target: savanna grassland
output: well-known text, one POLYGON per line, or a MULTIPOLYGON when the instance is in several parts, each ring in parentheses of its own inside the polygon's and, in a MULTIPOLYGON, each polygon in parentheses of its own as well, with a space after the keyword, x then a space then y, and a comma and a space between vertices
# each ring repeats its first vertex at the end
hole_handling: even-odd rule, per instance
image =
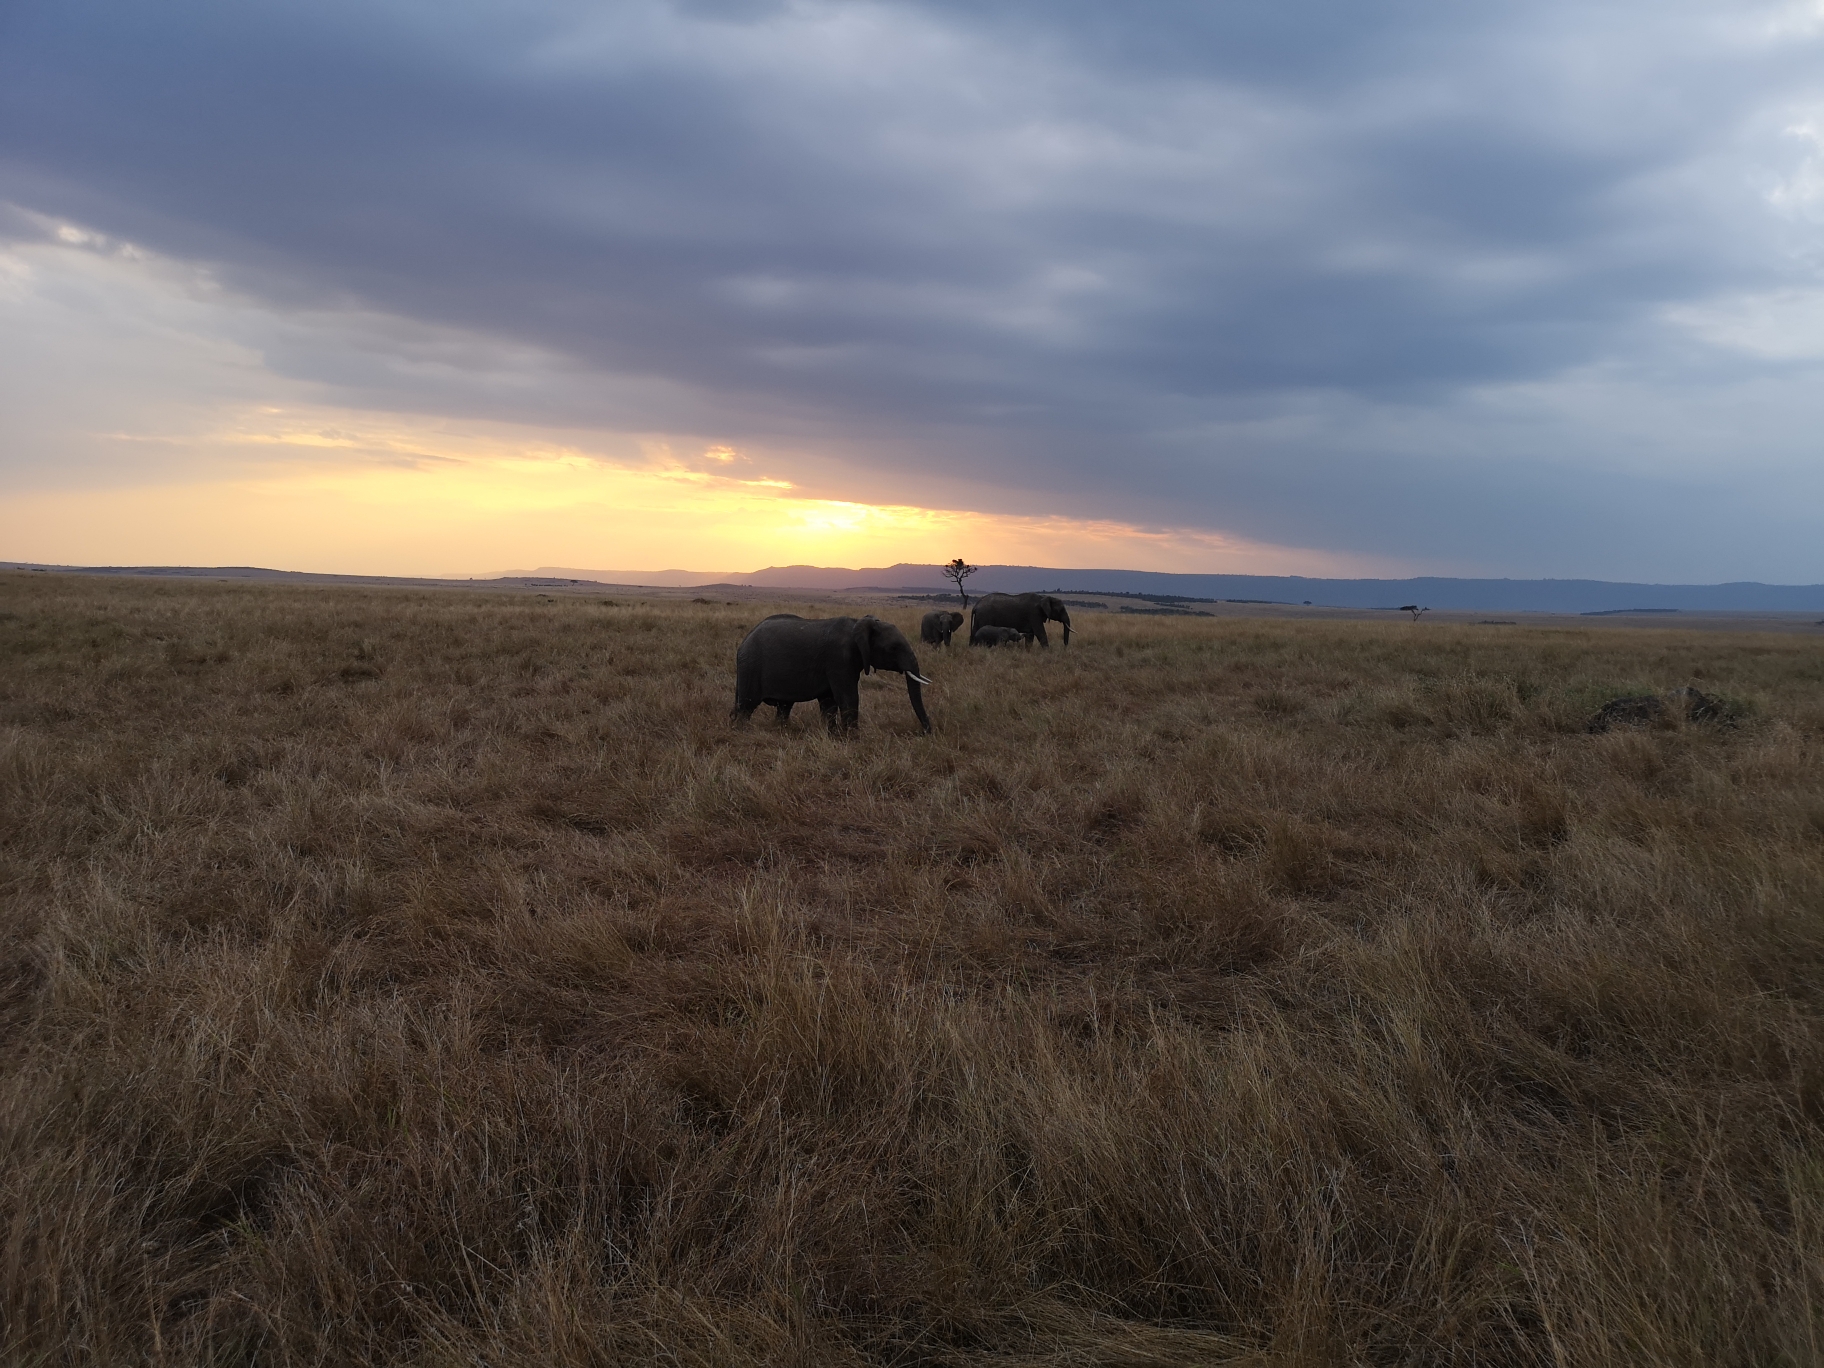
POLYGON ((860 738, 830 740, 806 707, 789 728, 728 726, 735 644, 768 607, 148 582, 0 575, 0 1352, 8 1364, 1806 1364, 1824 1361, 1824 641, 1794 635, 1083 616, 1069 651, 921 651, 936 735, 920 736, 895 675, 864 682, 860 738), (1690 684, 1727 699, 1733 720, 1588 735, 1582 722, 1605 698, 1690 684))

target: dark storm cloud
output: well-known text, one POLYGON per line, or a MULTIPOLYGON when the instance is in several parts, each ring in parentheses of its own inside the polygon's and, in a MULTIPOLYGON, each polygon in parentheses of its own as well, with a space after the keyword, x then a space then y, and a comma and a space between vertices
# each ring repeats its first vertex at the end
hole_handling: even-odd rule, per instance
MULTIPOLYGON (((1810 202, 1780 214, 1768 199, 1811 147, 1786 131, 1823 97, 1816 7, 1629 3, 1448 6, 1414 3, 800 5, 718 0, 676 5, 15 2, 0 13, 0 196, 214 268, 228 283, 289 308, 362 308, 533 346, 581 372, 667 381, 651 413, 620 386, 611 404, 425 381, 348 363, 313 345, 267 347, 269 363, 384 404, 637 428, 689 422, 675 395, 694 394, 696 426, 819 446, 886 488, 901 468, 1049 490, 1041 511, 1171 518, 1289 542, 1509 562, 1529 545, 1575 545, 1603 508, 1649 505, 1701 532, 1709 485, 1623 468, 1590 475, 1569 511, 1556 462, 1604 460, 1610 449, 1565 450, 1605 420, 1589 410, 1530 450, 1488 427, 1474 396, 1606 365, 1677 388, 1693 341, 1667 332, 1668 307, 1820 284, 1810 202)), ((1766 435, 1773 463, 1794 459, 1794 431, 1766 435)))

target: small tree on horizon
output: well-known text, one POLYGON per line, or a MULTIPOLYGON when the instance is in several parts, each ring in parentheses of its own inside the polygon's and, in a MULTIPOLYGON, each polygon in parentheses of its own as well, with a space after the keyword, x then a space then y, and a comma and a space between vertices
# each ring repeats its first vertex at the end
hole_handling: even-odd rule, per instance
POLYGON ((960 556, 944 567, 942 573, 956 584, 965 612, 969 606, 969 599, 962 582, 969 576, 976 572, 979 567, 968 565, 960 556))

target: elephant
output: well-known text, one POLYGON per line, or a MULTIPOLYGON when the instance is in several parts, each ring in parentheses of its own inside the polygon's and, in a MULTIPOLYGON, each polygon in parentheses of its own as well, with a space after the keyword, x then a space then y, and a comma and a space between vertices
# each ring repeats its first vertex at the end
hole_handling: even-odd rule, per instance
POLYGON ((1044 625, 1047 620, 1063 623, 1064 643, 1067 647, 1071 637, 1070 617, 1063 601, 1054 596, 1031 593, 1015 595, 991 593, 978 598, 974 608, 971 638, 973 643, 975 631, 988 626, 1013 628, 1029 641, 1036 639, 1041 648, 1049 645, 1044 625))
POLYGON ((779 725, 787 723, 794 703, 817 700, 829 731, 852 733, 858 729, 859 677, 876 669, 900 672, 905 677, 910 703, 924 733, 932 731, 919 687, 931 682, 918 673, 918 660, 900 629, 873 616, 805 619, 793 614, 777 614, 760 621, 742 640, 736 654, 736 701, 730 720, 744 723, 762 703, 774 707, 779 725))
POLYGON ((949 646, 953 632, 962 627, 965 619, 962 613, 946 610, 936 610, 925 614, 921 621, 921 640, 927 644, 949 646))
POLYGON ((970 641, 970 645, 992 648, 998 646, 1019 644, 1025 639, 1018 630, 1008 627, 984 626, 976 629, 970 641))

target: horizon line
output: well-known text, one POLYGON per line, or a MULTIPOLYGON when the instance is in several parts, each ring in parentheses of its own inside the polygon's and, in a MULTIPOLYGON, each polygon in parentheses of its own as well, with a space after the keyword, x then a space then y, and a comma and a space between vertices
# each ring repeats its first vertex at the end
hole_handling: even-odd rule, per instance
MULTIPOLYGON (((544 578, 636 587, 694 587, 657 583, 662 577, 685 576, 702 581, 699 588, 721 583, 740 586, 742 579, 802 570, 822 575, 865 575, 904 571, 942 571, 946 563, 901 561, 885 566, 820 566, 805 562, 765 566, 751 571, 686 569, 628 570, 547 566, 467 574, 392 574, 352 570, 306 570, 254 565, 87 565, 1 560, 0 569, 76 573, 255 574, 462 583, 544 578)), ((1317 584, 1398 584, 1428 582, 1444 584, 1580 585, 1681 589, 1763 588, 1797 590, 1824 589, 1824 581, 1807 583, 1752 580, 1678 581, 1608 579, 1592 576, 1437 575, 1377 576, 1320 576, 1224 571, 1166 571, 1109 566, 1077 567, 989 562, 973 569, 973 573, 1024 571, 1074 575, 1103 574, 1154 578, 1295 581, 1317 584)), ((926 585, 855 584, 842 587, 858 589, 922 588, 926 585)), ((759 587, 828 589, 832 586, 775 582, 759 587)), ((1095 592, 1079 586, 1064 592, 1095 592)))

